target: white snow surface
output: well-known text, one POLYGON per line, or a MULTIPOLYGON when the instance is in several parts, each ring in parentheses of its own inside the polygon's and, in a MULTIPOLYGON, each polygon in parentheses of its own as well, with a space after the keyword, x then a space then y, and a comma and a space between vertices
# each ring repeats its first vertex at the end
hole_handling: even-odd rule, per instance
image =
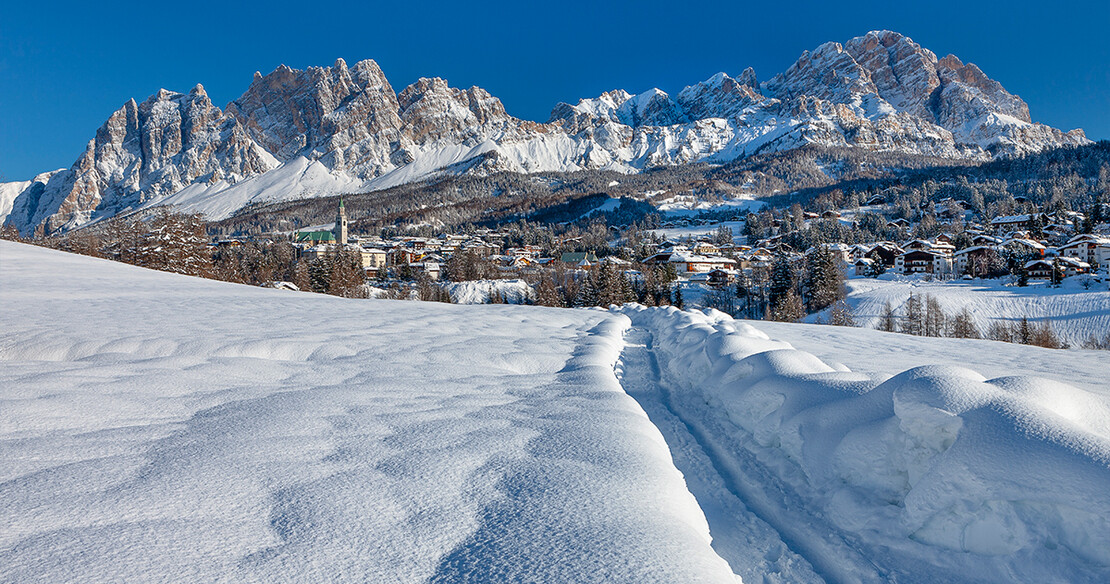
MULTIPOLYGON (((675 456, 693 489, 716 480, 739 500, 732 503, 772 527, 786 547, 806 558, 815 573, 809 577, 794 560, 780 566, 781 546, 764 538, 765 557, 734 550, 721 534, 721 520, 707 510, 717 549, 736 566, 736 557, 759 563, 785 581, 892 582, 1106 582, 1110 573, 1110 398, 1061 382, 1011 373, 991 380, 958 364, 953 350, 947 364, 917 367, 888 378, 825 361, 760 331, 764 323, 736 321, 720 312, 697 313, 629 306, 622 311, 632 318, 631 338, 637 336, 657 374, 626 389, 638 397, 672 444, 694 440, 718 478, 707 480, 681 456, 675 456), (666 419, 676 417, 678 430, 666 430, 666 419), (643 383, 657 384, 659 390, 643 391, 643 383)), ((799 336, 826 326, 796 325, 799 336)), ((1029 347, 1010 345, 998 351, 1020 354, 1029 347)), ((759 576, 738 569, 747 581, 759 576)))
POLYGON ((984 341, 918 338, 857 329, 737 321, 717 311, 691 312, 626 305, 606 311, 344 299, 201 280, 0 241, 0 581, 84 581, 713 582, 932 582, 1107 582, 1110 570, 1110 392, 1099 388, 1108 362, 1101 352, 1056 352, 1091 362, 1048 379, 1030 376, 1051 365, 1045 349, 984 341), (987 363, 997 357, 990 379, 969 368, 987 363))
POLYGON ((665 442, 633 399, 622 392, 613 371, 628 318, 595 311, 343 299, 200 280, 0 241, 0 582, 304 581, 447 582, 650 582, 736 581, 728 565, 711 550, 705 518, 671 462, 665 442))
POLYGON ((453 303, 458 304, 486 304, 490 302, 491 295, 498 294, 510 304, 525 304, 534 297, 534 291, 524 280, 513 279, 511 280, 477 280, 449 283, 446 287, 453 303))
MULTIPOLYGON (((1053 288, 1043 281, 1033 281, 1026 287, 1011 285, 1001 279, 927 281, 918 276, 906 277, 890 274, 877 278, 853 278, 847 281, 847 302, 852 306, 854 319, 863 327, 877 328, 886 302, 901 316, 903 305, 911 293, 924 300, 927 295, 935 298, 947 316, 952 317, 966 307, 981 334, 985 335, 993 319, 1014 323, 1026 316, 1032 322, 1048 322, 1059 337, 1072 346, 1079 346, 1093 336, 1104 338, 1110 331, 1110 293, 1105 282, 1099 283, 1091 282, 1089 287, 1083 287, 1084 275, 1067 278, 1061 287, 1053 288)), ((812 318, 828 316, 823 314, 812 318)))

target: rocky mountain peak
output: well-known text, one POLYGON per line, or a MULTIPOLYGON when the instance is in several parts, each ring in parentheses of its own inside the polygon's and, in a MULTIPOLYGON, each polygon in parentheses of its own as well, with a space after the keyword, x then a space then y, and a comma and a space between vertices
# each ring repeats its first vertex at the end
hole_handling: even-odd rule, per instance
POLYGON ((722 72, 715 75, 707 80, 685 88, 678 96, 677 101, 690 120, 697 120, 716 117, 725 118, 739 114, 748 106, 763 99, 756 86, 741 82, 741 77, 751 83, 755 83, 755 75, 752 69, 748 67, 740 77, 735 79, 722 72))
POLYGON ((620 89, 554 107, 547 125, 510 117, 499 99, 477 86, 459 90, 440 78, 421 78, 397 94, 376 62, 367 58, 350 66, 340 57, 331 66, 294 69, 282 64, 266 75, 256 71, 247 90, 221 112, 199 83, 186 94, 161 89, 140 103, 132 99, 110 115, 72 168, 53 174, 16 197, 6 219, 27 233, 41 226, 50 231, 162 200, 193 184, 184 203, 194 209, 226 215, 239 207, 215 200, 225 197, 242 203, 376 188, 444 173, 530 172, 606 168, 632 173, 653 166, 703 161, 717 164, 759 152, 774 152, 811 144, 977 159, 1087 142, 1081 131, 1065 132, 1031 122, 1027 105, 978 68, 951 55, 940 59, 910 38, 892 31, 873 31, 842 43, 828 42, 804 53, 785 71, 760 84, 751 67, 735 78, 721 72, 672 96, 656 88, 635 95, 620 89), (257 181, 242 180, 272 171, 275 178, 257 181))
POLYGON ((747 67, 736 80, 741 85, 749 87, 756 91, 759 89, 759 84, 754 69, 751 67, 747 67))
POLYGON ((476 85, 466 90, 450 87, 446 80, 439 78, 421 78, 403 90, 398 97, 401 118, 407 136, 415 143, 420 144, 450 140, 467 143, 477 137, 500 131, 519 121, 507 114, 501 101, 476 85))

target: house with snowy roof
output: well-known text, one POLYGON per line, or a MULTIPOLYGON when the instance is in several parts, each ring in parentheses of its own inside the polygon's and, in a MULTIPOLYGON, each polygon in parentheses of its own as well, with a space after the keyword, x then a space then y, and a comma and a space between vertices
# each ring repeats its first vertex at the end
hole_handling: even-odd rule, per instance
POLYGON ((1110 270, 1110 238, 1092 234, 1083 234, 1071 238, 1066 244, 1056 248, 1057 254, 1062 257, 1069 257, 1079 259, 1095 269, 1105 269, 1110 270))
POLYGON ((952 259, 947 254, 929 249, 909 249, 895 258, 895 271, 902 274, 907 275, 922 273, 940 275, 952 274, 952 259))

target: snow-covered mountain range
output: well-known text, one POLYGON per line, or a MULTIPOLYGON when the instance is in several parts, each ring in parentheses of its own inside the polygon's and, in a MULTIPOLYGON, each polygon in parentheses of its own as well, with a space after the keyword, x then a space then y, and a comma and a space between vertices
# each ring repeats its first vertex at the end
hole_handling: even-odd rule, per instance
POLYGON ((950 55, 941 59, 903 34, 877 30, 843 43, 830 42, 802 55, 789 69, 761 83, 750 68, 735 78, 721 72, 672 96, 656 88, 636 95, 618 89, 574 104, 558 103, 545 124, 509 116, 498 99, 477 86, 466 90, 450 87, 445 80, 423 78, 397 93, 373 60, 296 70, 282 65, 267 75, 257 74, 245 93, 222 110, 213 104, 199 83, 187 95, 162 89, 139 104, 132 100, 110 116, 71 168, 42 174, 29 182, 0 184, 0 219, 28 233, 40 228, 47 233, 78 226, 131 208, 168 203, 223 219, 247 204, 378 189, 446 173, 538 172, 601 169, 635 172, 650 167, 698 162, 720 163, 757 153, 787 150, 809 144, 844 146, 964 159, 1023 154, 1057 146, 1088 143, 1081 129, 1066 132, 1031 121, 1027 105, 977 68, 950 55))

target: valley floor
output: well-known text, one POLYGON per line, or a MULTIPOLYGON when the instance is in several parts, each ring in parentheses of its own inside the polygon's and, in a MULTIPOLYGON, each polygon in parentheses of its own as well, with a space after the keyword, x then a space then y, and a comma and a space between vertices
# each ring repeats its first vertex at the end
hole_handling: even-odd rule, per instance
POLYGON ((915 338, 854 329, 735 321, 725 315, 628 306, 610 311, 345 299, 206 281, 0 241, 0 581, 83 581, 712 582, 786 582, 1107 581, 1110 565, 1110 395, 1099 372, 1110 370, 1109 352, 1062 352, 989 342, 915 338), (1061 353, 1067 370, 1055 371, 1052 356, 1061 353))

